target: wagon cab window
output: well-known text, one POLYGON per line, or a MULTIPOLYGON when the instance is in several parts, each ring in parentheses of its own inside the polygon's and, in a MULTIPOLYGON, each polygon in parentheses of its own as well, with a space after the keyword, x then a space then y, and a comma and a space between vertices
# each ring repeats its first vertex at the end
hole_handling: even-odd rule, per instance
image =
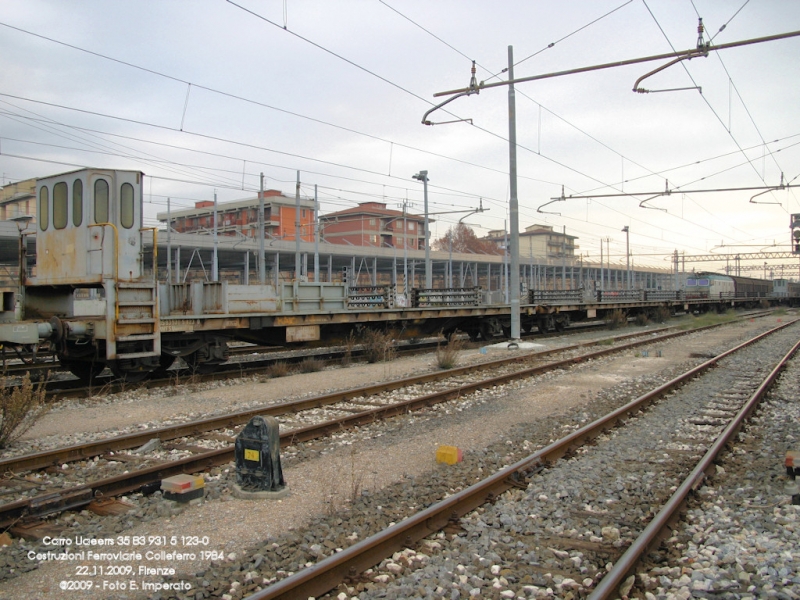
POLYGON ((53 190, 53 224, 56 229, 64 229, 68 221, 68 187, 66 182, 59 182, 54 185, 53 190))
POLYGON ((134 226, 134 187, 129 183, 123 183, 120 192, 120 223, 124 228, 129 229, 134 226))
POLYGON ((83 212, 83 185, 81 179, 76 179, 73 184, 73 208, 72 212, 73 224, 76 227, 80 226, 82 222, 83 212))
POLYGON ((102 179, 98 179, 95 183, 94 188, 94 217, 95 223, 107 223, 109 220, 109 187, 108 182, 102 179))
POLYGON ((46 186, 42 186, 39 193, 38 217, 40 229, 41 231, 45 231, 49 225, 49 191, 46 186))

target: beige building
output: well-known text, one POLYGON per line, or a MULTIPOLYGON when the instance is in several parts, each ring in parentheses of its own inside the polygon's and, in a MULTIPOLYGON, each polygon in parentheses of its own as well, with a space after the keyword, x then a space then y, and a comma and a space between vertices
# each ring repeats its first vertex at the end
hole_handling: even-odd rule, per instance
POLYGON ((36 212, 36 200, 35 195, 36 179, 30 179, 22 181, 8 184, 0 189, 0 220, 32 221, 35 222, 36 212))
MULTIPOLYGON (((565 258, 569 260, 576 257, 575 250, 580 247, 574 242, 579 238, 560 232, 554 231, 553 226, 535 224, 527 227, 519 234, 520 258, 557 259, 565 258)), ((502 248, 506 242, 506 232, 502 230, 493 230, 483 239, 493 243, 502 248)))

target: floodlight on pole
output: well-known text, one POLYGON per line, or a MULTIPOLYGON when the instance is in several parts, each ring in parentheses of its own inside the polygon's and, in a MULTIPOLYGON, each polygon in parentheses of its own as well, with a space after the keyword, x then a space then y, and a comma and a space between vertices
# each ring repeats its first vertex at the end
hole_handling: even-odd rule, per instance
POLYGON ((412 178, 423 182, 424 204, 424 232, 425 254, 425 285, 426 289, 432 289, 432 276, 430 252, 430 239, 428 208, 428 173, 426 169, 412 176, 412 178))
POLYGON ((627 281, 626 285, 627 289, 631 289, 631 283, 630 260, 629 233, 629 226, 624 226, 621 231, 626 233, 626 277, 627 281))

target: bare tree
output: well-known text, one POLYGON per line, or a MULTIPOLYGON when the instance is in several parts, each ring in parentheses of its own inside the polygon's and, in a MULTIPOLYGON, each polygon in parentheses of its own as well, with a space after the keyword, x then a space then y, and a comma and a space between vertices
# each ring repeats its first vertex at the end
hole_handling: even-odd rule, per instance
POLYGON ((438 239, 433 242, 433 248, 440 251, 447 251, 451 250, 450 244, 452 239, 452 252, 466 253, 487 254, 491 255, 502 254, 502 249, 491 242, 479 239, 473 230, 462 222, 450 227, 443 237, 438 239))

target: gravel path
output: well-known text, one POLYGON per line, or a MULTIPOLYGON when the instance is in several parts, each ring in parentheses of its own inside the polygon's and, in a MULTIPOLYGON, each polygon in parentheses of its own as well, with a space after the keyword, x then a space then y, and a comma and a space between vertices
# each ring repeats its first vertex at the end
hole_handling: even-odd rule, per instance
MULTIPOLYGON (((701 361, 690 354, 701 354, 775 323, 775 318, 722 328, 706 334, 694 334, 659 346, 661 358, 628 355, 588 362, 571 371, 569 377, 554 373, 484 393, 460 401, 292 449, 284 453, 284 471, 291 495, 286 499, 260 504, 231 498, 229 488, 232 477, 228 469, 215 469, 206 475, 207 499, 198 505, 176 505, 157 497, 132 496, 133 511, 124 516, 99 518, 85 512, 60 518, 55 524, 69 527, 66 535, 96 537, 167 535, 208 537, 208 544, 199 549, 215 553, 208 559, 172 560, 145 559, 133 565, 176 567, 176 576, 166 580, 190 582, 194 590, 179 597, 240 597, 249 589, 256 589, 265 577, 252 574, 274 563, 273 578, 282 576, 280 564, 293 570, 338 546, 346 545, 442 496, 441 488, 457 489, 472 482, 481 468, 486 472, 509 463, 567 429, 589 419, 588 406, 610 396, 618 402, 687 365, 701 361), (435 463, 435 451, 439 444, 457 444, 469 458, 461 465, 449 469, 435 463), (296 556, 282 556, 280 551, 309 529, 322 541, 318 549, 313 542, 296 556), (527 426, 531 440, 517 440, 510 433, 527 426), (355 512, 370 522, 352 527, 349 520, 355 512)), ((32 440, 61 439, 59 431, 78 429, 85 435, 112 427, 140 426, 160 415, 177 418, 268 401, 396 377, 430 367, 431 357, 417 357, 383 365, 363 365, 269 381, 185 392, 175 396, 137 394, 71 406, 55 413, 32 434, 32 440)), ((0 582, 0 598, 60 598, 78 593, 81 598, 130 598, 158 596, 129 590, 60 591, 58 581, 77 580, 76 566, 97 566, 98 561, 39 561, 25 557, 25 552, 42 544, 17 542, 0 551, 0 577, 12 577, 0 582)), ((164 549, 152 544, 137 548, 141 552, 164 549)), ((162 581, 161 577, 136 577, 136 581, 162 581)), ((188 553, 197 549, 183 545, 173 549, 188 553)), ((463 360, 478 360, 485 356, 475 352, 463 360)), ((113 576, 105 579, 115 583, 124 578, 113 576)))

